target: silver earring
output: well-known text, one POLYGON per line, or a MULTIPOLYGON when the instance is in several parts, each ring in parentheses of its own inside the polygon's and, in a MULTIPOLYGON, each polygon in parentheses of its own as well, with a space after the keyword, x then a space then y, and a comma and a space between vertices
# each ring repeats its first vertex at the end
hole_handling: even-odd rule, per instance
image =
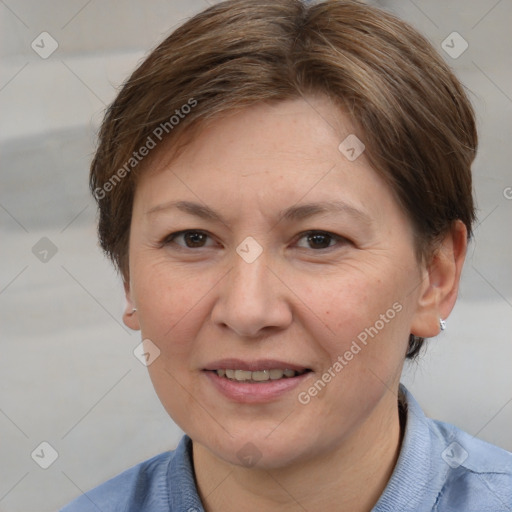
POLYGON ((130 314, 131 315, 132 315, 138 310, 135 308, 133 308, 130 314))
POLYGON ((442 319, 440 319, 440 327, 441 331, 444 331, 446 328, 446 321, 442 319))

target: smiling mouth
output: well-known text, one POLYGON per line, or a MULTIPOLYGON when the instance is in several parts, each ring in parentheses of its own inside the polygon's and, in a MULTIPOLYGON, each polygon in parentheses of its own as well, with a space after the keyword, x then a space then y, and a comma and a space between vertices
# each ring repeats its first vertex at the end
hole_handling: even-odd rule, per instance
POLYGON ((306 369, 299 371, 288 369, 275 369, 251 371, 236 369, 222 369, 212 370, 217 376, 232 381, 236 382, 259 383, 269 381, 273 381, 293 378, 302 375, 311 371, 310 369, 306 369))

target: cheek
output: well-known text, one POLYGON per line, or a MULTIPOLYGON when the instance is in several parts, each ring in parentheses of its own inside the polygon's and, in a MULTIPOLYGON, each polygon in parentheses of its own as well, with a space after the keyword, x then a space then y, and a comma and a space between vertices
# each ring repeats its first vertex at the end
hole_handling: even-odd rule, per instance
POLYGON ((310 331, 313 337, 322 348, 329 359, 323 363, 330 365, 341 356, 355 372, 360 367, 381 368, 387 372, 392 370, 391 366, 401 361, 407 337, 407 313, 404 304, 404 291, 407 287, 400 276, 393 272, 379 272, 374 268, 365 272, 341 272, 313 286, 311 282, 302 280, 303 286, 297 289, 299 295, 308 298, 306 305, 309 309, 303 317, 309 319, 306 329, 310 331))
MULTIPOLYGON (((303 280, 303 286, 298 291, 297 295, 304 297, 304 305, 310 309, 310 317, 317 317, 326 332, 336 336, 349 337, 355 334, 371 320, 377 311, 384 306, 392 295, 387 288, 387 284, 366 273, 360 272, 356 274, 348 272, 339 272, 320 281, 312 282, 303 280)), ((295 278, 295 283, 300 283, 301 279, 295 278)))
POLYGON ((190 424, 203 424, 204 420, 194 398, 200 395, 194 376, 194 358, 197 347, 194 343, 211 307, 208 303, 208 296, 217 281, 204 272, 188 269, 184 267, 179 269, 160 261, 144 262, 138 261, 134 268, 133 281, 141 325, 141 334, 144 339, 148 338, 157 345, 160 351, 159 357, 147 368, 156 393, 167 412, 182 429, 190 431, 190 424))
POLYGON ((175 268, 167 263, 157 262, 135 265, 135 272, 133 277, 134 293, 139 309, 142 337, 150 339, 161 347, 162 352, 180 353, 190 350, 189 345, 203 321, 200 317, 205 314, 204 309, 207 303, 208 295, 214 287, 218 279, 214 279, 206 272, 196 269, 183 267, 175 268))

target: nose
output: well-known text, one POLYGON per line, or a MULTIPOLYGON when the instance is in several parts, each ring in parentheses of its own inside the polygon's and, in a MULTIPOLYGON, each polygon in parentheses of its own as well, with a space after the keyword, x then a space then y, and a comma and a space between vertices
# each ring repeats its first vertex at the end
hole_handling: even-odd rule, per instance
POLYGON ((222 282, 217 300, 212 311, 212 321, 217 325, 230 329, 241 337, 254 338, 268 333, 273 329, 283 329, 290 325, 292 318, 291 303, 287 288, 276 276, 277 272, 269 266, 270 262, 262 255, 255 261, 248 263, 235 254, 234 259, 234 266, 222 282))

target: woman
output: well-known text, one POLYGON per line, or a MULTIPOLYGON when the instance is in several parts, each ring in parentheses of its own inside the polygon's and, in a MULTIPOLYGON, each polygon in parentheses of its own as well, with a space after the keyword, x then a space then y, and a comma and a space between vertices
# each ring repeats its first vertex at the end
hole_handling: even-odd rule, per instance
POLYGON ((123 319, 128 327, 142 332, 144 358, 157 394, 173 420, 187 433, 176 449, 142 463, 77 499, 64 511, 318 511, 495 511, 512 509, 512 454, 475 439, 453 426, 428 419, 399 379, 405 359, 417 357, 425 338, 437 336, 453 308, 474 216, 470 170, 477 144, 473 111, 462 87, 428 42, 408 25, 386 13, 351 1, 331 1, 308 6, 298 0, 261 1, 231 0, 205 10, 174 32, 133 73, 106 114, 91 171, 91 187, 100 209, 99 230, 101 244, 122 274, 128 304, 123 319))

